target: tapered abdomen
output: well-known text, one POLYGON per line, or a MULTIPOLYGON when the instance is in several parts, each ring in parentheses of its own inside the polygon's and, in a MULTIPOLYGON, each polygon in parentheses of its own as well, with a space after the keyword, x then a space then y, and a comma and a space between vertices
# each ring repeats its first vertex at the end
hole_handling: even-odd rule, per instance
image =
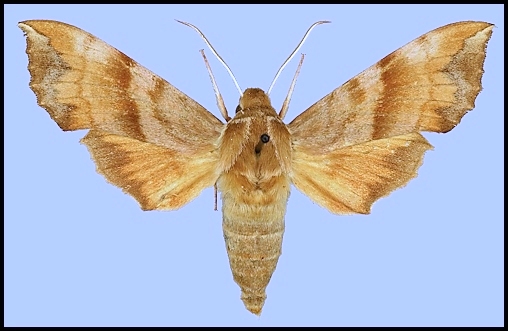
POLYGON ((260 314, 266 298, 266 288, 276 267, 281 252, 284 229, 284 218, 289 192, 290 183, 288 178, 284 175, 273 177, 263 183, 253 184, 248 182, 245 177, 232 173, 222 175, 218 182, 219 188, 222 192, 223 208, 223 229, 226 246, 231 268, 235 282, 240 286, 242 292, 241 298, 248 310, 255 314, 260 314))

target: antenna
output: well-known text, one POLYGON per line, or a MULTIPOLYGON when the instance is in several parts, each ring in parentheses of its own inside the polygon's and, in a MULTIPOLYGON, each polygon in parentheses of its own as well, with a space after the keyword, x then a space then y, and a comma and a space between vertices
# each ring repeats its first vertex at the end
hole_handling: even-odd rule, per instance
POLYGON ((331 21, 318 21, 311 25, 305 34, 300 42, 295 49, 290 55, 284 62, 277 72, 267 92, 267 95, 269 95, 275 83, 275 82, 284 68, 299 50, 307 38, 309 34, 314 27, 318 25, 327 23, 331 23, 331 21))
POLYGON ((305 55, 303 54, 302 53, 301 59, 298 65, 296 72, 294 76, 287 95, 286 98, 283 103, 279 116, 283 120, 288 110, 289 105, 291 97, 293 92, 297 77, 298 77, 300 70, 302 66, 305 55))
POLYGON ((227 109, 224 102, 217 85, 210 66, 207 59, 203 49, 200 50, 201 53, 208 71, 212 84, 216 98, 217 104, 220 111, 226 121, 228 121, 231 119, 228 115, 227 109))
POLYGON ((175 20, 178 22, 192 28, 193 29, 198 33, 205 42, 212 52, 223 65, 226 69, 230 75, 230 76, 233 80, 235 85, 239 92, 242 97, 243 93, 237 82, 237 81, 231 70, 226 63, 221 57, 215 50, 211 44, 205 36, 197 27, 192 24, 178 20, 175 20))

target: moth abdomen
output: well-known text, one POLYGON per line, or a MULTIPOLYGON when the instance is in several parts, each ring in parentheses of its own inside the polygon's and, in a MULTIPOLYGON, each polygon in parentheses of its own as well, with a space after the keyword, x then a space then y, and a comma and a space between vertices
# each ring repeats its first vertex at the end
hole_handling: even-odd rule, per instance
POLYGON ((255 230, 256 225, 252 226, 258 221, 245 222, 230 220, 224 217, 223 228, 226 245, 231 268, 234 280, 241 288, 241 298, 248 310, 255 314, 260 314, 266 298, 266 288, 276 267, 279 258, 281 254, 281 249, 284 230, 284 219, 271 221, 270 224, 257 224, 262 226, 264 231, 268 230, 270 233, 262 234, 255 230), (244 230, 254 230, 248 234, 244 230), (240 231, 245 233, 238 233, 240 231))
POLYGON ((234 280, 240 287, 242 292, 241 297, 246 308, 254 314, 260 314, 266 298, 265 291, 278 262, 281 252, 284 229, 284 218, 290 187, 289 178, 285 175, 275 176, 269 181, 246 187, 247 183, 243 176, 230 172, 221 176, 218 182, 218 188, 222 192, 223 230, 229 260, 234 280))
MULTIPOLYGON (((234 280, 241 288, 241 298, 246 308, 253 313, 258 315, 260 314, 266 298, 265 291, 278 262, 281 252, 284 229, 284 216, 266 222, 261 218, 246 220, 229 218, 225 213, 223 220, 223 228, 225 241, 229 260, 234 280)), ((255 209, 262 214, 264 210, 268 212, 275 207, 273 206, 262 207, 245 205, 240 207, 245 210, 255 209)), ((245 216, 248 217, 254 213, 246 213, 245 216)))

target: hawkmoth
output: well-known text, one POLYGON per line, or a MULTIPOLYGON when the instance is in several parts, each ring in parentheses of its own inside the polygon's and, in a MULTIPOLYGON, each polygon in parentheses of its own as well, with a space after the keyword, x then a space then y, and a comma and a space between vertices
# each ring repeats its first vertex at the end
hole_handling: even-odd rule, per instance
POLYGON ((448 132, 456 126, 467 111, 471 110, 480 91, 487 43, 491 36, 493 25, 485 22, 457 22, 432 30, 395 51, 319 100, 288 124, 283 123, 287 103, 278 114, 271 105, 269 94, 258 88, 248 88, 242 93, 233 118, 219 105, 225 124, 195 101, 118 50, 79 28, 58 21, 34 20, 19 23, 27 38, 28 69, 31 75, 30 87, 34 91, 38 103, 64 131, 85 129, 89 130, 81 142, 87 146, 100 174, 137 200, 143 210, 176 210, 199 195, 202 190, 215 185, 221 193, 224 237, 234 279, 240 286, 245 307, 254 314, 260 314, 266 298, 265 290, 274 271, 281 253, 286 207, 292 185, 323 207, 336 214, 369 213, 373 203, 415 177, 425 154, 432 146, 419 132, 448 132))

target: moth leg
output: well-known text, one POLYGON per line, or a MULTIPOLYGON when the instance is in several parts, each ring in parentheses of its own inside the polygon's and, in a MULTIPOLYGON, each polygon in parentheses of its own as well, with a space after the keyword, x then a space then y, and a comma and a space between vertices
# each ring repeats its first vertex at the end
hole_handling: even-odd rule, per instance
POLYGON ((214 187, 214 211, 215 211, 219 210, 217 208, 217 182, 215 182, 214 187))

